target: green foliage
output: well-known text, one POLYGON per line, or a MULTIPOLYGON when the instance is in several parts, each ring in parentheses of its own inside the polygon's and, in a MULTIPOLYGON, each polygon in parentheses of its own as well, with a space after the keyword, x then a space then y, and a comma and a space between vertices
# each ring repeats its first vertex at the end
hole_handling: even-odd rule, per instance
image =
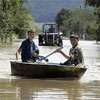
POLYGON ((67 18, 68 20, 70 16, 70 14, 69 10, 67 10, 63 8, 64 9, 60 9, 62 10, 58 12, 56 19, 56 21, 59 26, 63 25, 63 21, 67 18))
POLYGON ((70 11, 66 9, 62 8, 64 9, 61 9, 61 11, 59 11, 55 19, 55 20, 58 25, 60 29, 64 34, 65 36, 66 34, 66 30, 68 30, 69 26, 70 23, 69 18, 71 15, 70 11), (69 20, 66 20, 67 19, 69 20))
POLYGON ((96 40, 99 41, 100 41, 100 7, 99 7, 95 9, 95 14, 98 16, 97 21, 97 25, 96 36, 96 40))
MULTIPOLYGON (((87 27, 91 27, 93 23, 94 24, 95 24, 96 16, 93 14, 94 13, 88 10, 85 10, 80 8, 80 9, 73 10, 71 11, 70 9, 70 11, 66 9, 62 9, 57 15, 56 18, 56 22, 60 27, 61 31, 65 34, 63 35, 68 35, 74 32, 75 33, 79 34, 83 34, 87 32, 87 27)), ((93 33, 94 34, 92 31, 91 35, 93 33)))
POLYGON ((99 41, 100 41, 100 0, 86 0, 86 4, 90 5, 91 6, 95 7, 95 15, 97 15, 98 16, 96 22, 96 27, 97 25, 96 32, 96 40, 99 41))
POLYGON ((85 0, 85 3, 88 5, 98 7, 100 6, 100 0, 85 0))
POLYGON ((89 34, 93 35, 96 40, 96 32, 97 28, 96 21, 93 22, 89 23, 86 29, 86 33, 89 34))
POLYGON ((34 26, 35 25, 31 23, 34 23, 34 20, 30 14, 30 11, 27 9, 23 7, 23 5, 26 1, 27 3, 27 0, 0 0, 0 20, 1 18, 0 23, 0 33, 5 34, 3 35, 8 34, 14 33, 20 36, 19 37, 19 38, 23 38, 27 35, 25 33, 31 28, 32 30, 34 26))

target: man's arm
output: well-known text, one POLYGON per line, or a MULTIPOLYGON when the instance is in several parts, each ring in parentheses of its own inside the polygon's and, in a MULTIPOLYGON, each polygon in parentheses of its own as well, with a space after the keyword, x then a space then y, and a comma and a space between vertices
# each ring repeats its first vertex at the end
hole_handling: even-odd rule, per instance
POLYGON ((67 59, 68 59, 70 58, 71 57, 67 55, 62 51, 59 52, 67 59))
POLYGON ((67 59, 69 59, 71 57, 67 55, 61 50, 61 48, 57 49, 56 51, 60 53, 67 59))
POLYGON ((19 47, 18 51, 17 49, 15 56, 16 54, 16 61, 18 61, 18 55, 19 55, 21 51, 21 47, 19 47))

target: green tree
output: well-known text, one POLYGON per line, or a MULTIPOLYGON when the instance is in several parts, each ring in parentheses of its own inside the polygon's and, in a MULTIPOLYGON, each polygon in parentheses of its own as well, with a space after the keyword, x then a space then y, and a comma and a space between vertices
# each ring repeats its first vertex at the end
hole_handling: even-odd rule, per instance
POLYGON ((91 6, 95 6, 93 7, 97 6, 95 7, 100 7, 100 0, 85 0, 85 3, 90 5, 91 6))
POLYGON ((72 33, 73 33, 73 32, 78 34, 82 34, 86 33, 86 30, 89 25, 91 26, 91 24, 95 22, 96 18, 96 16, 92 13, 94 12, 85 9, 79 8, 80 9, 70 10, 63 9, 57 14, 56 18, 56 22, 60 27, 61 31, 65 34, 63 35, 67 35, 67 36, 72 33), (62 13, 63 12, 65 13, 62 13))
POLYGON ((66 20, 64 19, 69 18, 70 14, 69 10, 63 8, 62 10, 61 8, 61 12, 60 10, 57 15, 55 21, 56 19, 56 22, 59 26, 63 24, 63 20, 66 20))
MULTIPOLYGON (((32 30, 34 26, 35 25, 31 23, 34 23, 34 20, 30 14, 30 11, 23 6, 25 2, 26 4, 27 0, 0 0, 0 20, 1 18, 0 23, 0 33, 5 35, 5 37, 8 36, 9 33, 9 37, 10 35, 12 39, 12 35, 10 34, 14 33, 19 35, 19 38, 24 38, 26 36, 26 32, 31 28, 32 30)), ((5 39, 6 41, 6 38, 5 39)))
POLYGON ((100 0, 85 0, 86 5, 89 5, 95 7, 95 13, 98 17, 97 19, 97 23, 96 36, 96 40, 99 41, 100 41, 100 0))
MULTIPOLYGON (((55 21, 58 25, 60 29, 64 34, 65 36, 66 32, 66 26, 62 25, 65 23, 64 21, 67 19, 69 19, 70 15, 70 11, 64 8, 62 9, 58 12, 56 16, 55 21)), ((69 21, 66 22, 67 24, 68 22, 69 21)))

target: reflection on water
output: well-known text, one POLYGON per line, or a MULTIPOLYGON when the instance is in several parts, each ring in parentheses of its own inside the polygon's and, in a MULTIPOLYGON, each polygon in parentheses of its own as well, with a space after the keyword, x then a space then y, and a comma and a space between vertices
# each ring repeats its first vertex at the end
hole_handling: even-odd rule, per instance
MULTIPOLYGON (((60 80, 56 80, 30 79, 22 79, 19 77, 11 76, 10 62, 11 61, 15 60, 15 53, 18 48, 20 44, 20 42, 15 42, 12 46, 4 47, 0 47, 0 100, 100 100, 100 74, 99 76, 100 70, 100 45, 98 45, 93 41, 80 41, 80 46, 82 47, 84 54, 85 59, 85 63, 88 68, 88 69, 85 74, 80 81, 74 81, 60 80)), ((62 62, 66 60, 61 54, 57 53, 56 53, 49 57, 49 61, 52 62, 62 62)), ((40 51, 40 54, 45 56, 47 55, 56 49, 58 47, 39 47, 40 51)), ((67 40, 64 41, 64 46, 63 51, 67 53, 68 53, 69 49, 71 46, 69 41, 67 40)), ((38 44, 36 39, 35 43, 36 42, 38 44)))
POLYGON ((5 79, 7 80, 2 79, 0 83, 0 98, 3 98, 1 99, 0 100, 100 100, 100 81, 95 81, 87 83, 82 83, 79 81, 64 81, 58 80, 60 81, 54 80, 42 80, 36 79, 38 80, 30 79, 31 80, 27 79, 10 79, 12 80, 5 79))
POLYGON ((14 96, 16 99, 17 100, 34 100, 32 99, 37 100, 68 100, 66 99, 71 100, 79 100, 82 96, 83 88, 84 88, 81 84, 80 82, 76 81, 62 81, 58 80, 60 81, 48 80, 39 80, 29 79, 31 80, 23 79, 19 80, 17 79, 13 79, 11 80, 7 80, 3 82, 3 79, 2 82, 4 84, 1 84, 2 88, 1 86, 1 90, 0 94, 1 93, 3 98, 5 97, 6 99, 9 94, 11 95, 9 99, 9 100, 13 99, 14 96), (8 89, 9 91, 6 90, 8 89))

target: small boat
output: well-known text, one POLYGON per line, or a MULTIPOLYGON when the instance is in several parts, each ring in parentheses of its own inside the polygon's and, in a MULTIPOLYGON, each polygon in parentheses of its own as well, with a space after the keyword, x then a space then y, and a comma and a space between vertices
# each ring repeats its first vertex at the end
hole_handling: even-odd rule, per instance
POLYGON ((33 78, 55 78, 59 79, 57 78, 68 79, 80 79, 83 75, 87 69, 88 68, 86 68, 83 66, 82 65, 79 67, 73 66, 75 67, 71 66, 61 65, 57 63, 35 63, 19 62, 12 62, 11 60, 11 71, 12 75, 19 76, 21 76, 33 78))

